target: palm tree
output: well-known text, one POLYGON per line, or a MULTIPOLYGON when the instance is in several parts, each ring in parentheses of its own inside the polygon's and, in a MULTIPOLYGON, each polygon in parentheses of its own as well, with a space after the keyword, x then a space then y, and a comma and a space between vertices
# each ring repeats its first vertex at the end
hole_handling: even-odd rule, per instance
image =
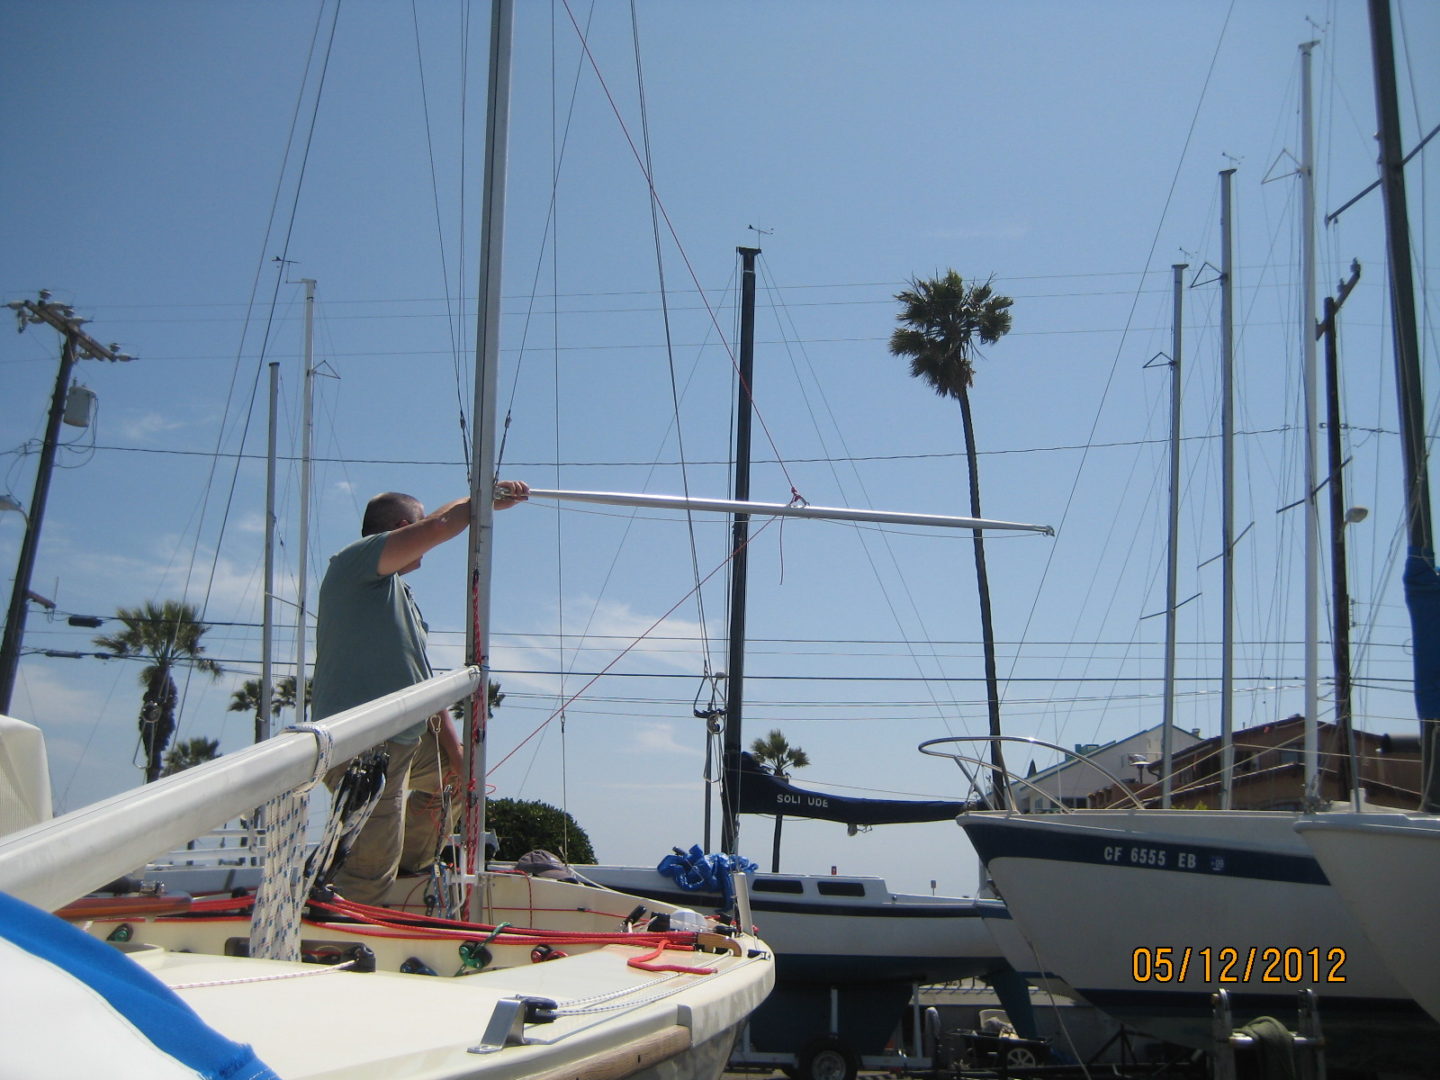
POLYGON ((196 737, 176 744, 165 753, 162 775, 167 776, 183 771, 196 765, 216 759, 220 756, 218 740, 201 737, 196 737))
MULTIPOLYGON (((250 713, 255 714, 254 742, 261 741, 261 688, 259 679, 245 680, 240 689, 233 692, 227 711, 250 713)), ((271 715, 284 708, 293 708, 296 704, 296 677, 287 675, 272 686, 271 715)), ((306 704, 310 703, 312 696, 312 683, 307 679, 305 696, 306 704)))
POLYGON ((784 778, 789 776, 788 769, 808 767, 810 763, 807 755, 802 748, 792 747, 780 731, 776 729, 770 731, 767 737, 755 739, 751 747, 751 753, 758 763, 770 767, 775 776, 784 778))
MULTIPOLYGON (((488 699, 487 713, 492 713, 502 704, 505 697, 498 682, 492 680, 488 684, 488 699)), ((457 722, 463 722, 465 713, 465 700, 453 703, 450 708, 451 714, 457 722)))
MULTIPOLYGON (((764 739, 756 738, 751 745, 751 753, 757 762, 770 768, 775 776, 782 778, 788 777, 788 769, 808 767, 810 763, 806 752, 798 747, 791 747, 788 741, 778 729, 772 729, 764 739)), ((772 872, 779 873, 781 832, 784 815, 777 811, 772 849, 772 872)))
POLYGON ((140 609, 119 608, 116 616, 126 627, 120 633, 94 638, 94 644, 118 657, 143 658, 150 662, 140 672, 139 681, 144 690, 139 718, 139 730, 145 753, 147 783, 160 778, 163 753, 175 731, 178 693, 172 674, 176 666, 186 663, 217 678, 224 670, 214 661, 204 657, 204 648, 199 641, 209 627, 199 621, 197 611, 192 605, 178 601, 166 601, 160 605, 148 600, 140 609))
MULTIPOLYGON (((909 358, 911 375, 922 380, 941 397, 955 398, 960 405, 968 467, 971 516, 981 517, 978 465, 969 392, 974 380, 974 364, 980 344, 994 344, 1010 330, 1012 298, 994 294, 989 282, 969 286, 953 268, 933 279, 911 279, 911 288, 895 295, 903 307, 896 320, 903 325, 894 330, 888 347, 894 356, 909 358)), ((992 615, 982 531, 974 529, 973 544, 981 622, 991 744, 992 782, 999 807, 1008 803, 1000 741, 1001 725, 992 615)))

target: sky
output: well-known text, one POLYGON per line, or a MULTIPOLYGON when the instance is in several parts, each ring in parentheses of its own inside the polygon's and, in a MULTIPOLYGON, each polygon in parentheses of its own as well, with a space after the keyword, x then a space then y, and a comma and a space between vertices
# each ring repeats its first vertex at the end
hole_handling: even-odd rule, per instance
MULTIPOLYGON (((759 247, 754 498, 964 515, 969 505, 959 408, 915 380, 887 348, 901 288, 950 268, 1014 299, 1012 332, 978 356, 972 396, 986 516, 1054 526, 1057 535, 992 534, 987 543, 1005 731, 1070 747, 1125 737, 1162 719, 1174 265, 1183 263, 1176 724, 1217 734, 1220 639, 1220 172, 1233 168, 1236 453, 1236 727, 1302 711, 1303 327, 1358 259, 1363 273, 1340 316, 1346 499, 1370 514, 1347 530, 1360 727, 1413 732, 1406 617, 1399 591, 1400 486, 1381 209, 1377 192, 1317 228, 1317 296, 1306 306, 1301 290, 1301 43, 1312 49, 1316 209, 1323 220, 1376 179, 1375 117, 1367 9, 1356 0, 1132 2, 559 3, 522 0, 516 11, 501 335, 504 475, 544 488, 729 494, 739 245, 759 247)), ((81 363, 76 378, 99 397, 89 428, 65 428, 30 588, 58 606, 31 610, 12 713, 44 728, 60 811, 137 786, 138 664, 95 657, 94 635, 66 619, 182 597, 205 612, 207 653, 225 674, 184 673, 180 738, 211 737, 232 752, 251 739, 251 717, 227 710, 232 691, 259 671, 268 369, 279 365, 278 670, 294 664, 305 277, 316 281, 313 475, 306 561, 310 602, 328 556, 350 540, 371 493, 408 490, 431 508, 465 493, 482 178, 488 5, 336 1, 217 3, 55 0, 0 68, 6 158, 0 169, 0 293, 11 303, 49 291, 135 360, 81 363)), ((727 521, 534 501, 497 518, 492 660, 505 694, 489 740, 494 793, 566 807, 606 862, 646 863, 705 839, 705 729, 694 713, 725 666, 727 521)), ((750 547, 744 740, 778 729, 812 761, 795 780, 817 790, 895 798, 964 797, 968 781, 954 763, 917 752, 923 741, 986 731, 978 609, 968 533, 793 521, 756 530, 750 547)), ((851 837, 836 823, 786 819, 784 870, 879 874, 896 890, 964 894, 976 885, 975 856, 953 822, 883 828, 851 837)), ((60 345, 51 329, 0 336, 0 490, 28 510, 60 345)), ((1414 148, 1440 113, 1440 9, 1426 0, 1394 4, 1404 146, 1414 148)), ((430 623, 436 666, 463 662, 465 552, 460 541, 433 552, 409 580, 430 623)), ((1436 411, 1433 147, 1407 168, 1430 431, 1436 411)), ((27 518, 0 512, 0 554, 8 591, 27 518)), ((743 819, 740 852, 769 867, 772 821, 743 819)), ((1331 711, 1328 629, 1322 629, 1321 719, 1331 711)))

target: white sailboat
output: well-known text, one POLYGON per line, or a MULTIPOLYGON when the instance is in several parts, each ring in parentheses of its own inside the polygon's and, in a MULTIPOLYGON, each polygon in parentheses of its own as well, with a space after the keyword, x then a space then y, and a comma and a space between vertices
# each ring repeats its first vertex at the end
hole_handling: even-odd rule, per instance
MULTIPOLYGON (((1212 1048, 1212 993, 1226 989, 1236 1016, 1294 1016, 1299 990, 1311 990, 1317 996, 1328 1064, 1419 1074, 1440 1050, 1440 1026, 1420 1007, 1411 979, 1366 932, 1386 917, 1372 902, 1380 891, 1413 905, 1427 893, 1424 884, 1391 873, 1399 864, 1378 823, 1374 841, 1354 816, 1314 812, 1143 809, 1080 810, 1033 817, 1007 813, 968 813, 959 819, 1024 936, 1042 962, 1090 1002, 1143 1031, 1199 1050, 1212 1048), (1338 865, 1345 842, 1368 851, 1363 874, 1338 865)), ((1307 720, 1315 719, 1314 601, 1307 604, 1307 720)), ((1313 270, 1307 270, 1302 334, 1313 349, 1313 270)), ((1404 831, 1405 843, 1424 842, 1428 835, 1387 817, 1377 819, 1404 831)), ((1428 930, 1419 932, 1398 950, 1429 940, 1428 930)), ((1308 182, 1312 157, 1307 147, 1301 172, 1308 182)), ((1314 579, 1312 538, 1306 578, 1314 579)), ((1309 762, 1316 758, 1313 736, 1306 747, 1309 762)), ((1309 47, 1302 47, 1308 88, 1309 47)), ((1313 219, 1313 197, 1307 185, 1308 216, 1313 219)))
POLYGON ((1295 826, 1387 969, 1432 1019, 1440 1023, 1440 955, 1431 926, 1433 911, 1417 897, 1435 896, 1440 887, 1440 818, 1434 815, 1366 813, 1362 814, 1331 814, 1300 822, 1295 826))
MULTIPOLYGON (((478 584, 472 662, 461 669, 119 796, 0 837, 0 949, 6 973, 0 997, 0 1033, 7 1076, 169 1076, 407 1078, 616 1077, 713 1078, 722 1070, 741 1023, 772 988, 775 963, 766 945, 751 934, 742 896, 733 928, 693 918, 688 928, 649 933, 639 920, 669 907, 624 896, 599 905, 594 889, 520 875, 479 873, 472 878, 467 922, 406 919, 399 911, 316 906, 301 925, 308 876, 300 866, 305 797, 327 769, 463 698, 484 701, 488 589, 478 584), (113 879, 261 804, 271 813, 269 876, 258 897, 227 898, 214 905, 148 896, 86 897, 113 879)), ((497 0, 492 23, 486 246, 488 273, 477 396, 477 515, 473 582, 487 582, 493 413, 511 3, 497 0)), ((471 749, 472 769, 483 775, 483 746, 471 749)))

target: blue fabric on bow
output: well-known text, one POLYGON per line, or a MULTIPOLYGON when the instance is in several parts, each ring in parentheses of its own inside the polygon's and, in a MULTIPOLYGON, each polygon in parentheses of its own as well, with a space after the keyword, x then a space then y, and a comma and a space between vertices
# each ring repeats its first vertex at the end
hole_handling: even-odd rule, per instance
POLYGON ((733 873, 752 873, 758 869, 757 864, 739 855, 711 854, 707 855, 699 845, 692 845, 688 853, 674 848, 674 853, 663 858, 657 868, 658 872, 673 879, 683 890, 701 892, 720 892, 723 898, 723 907, 727 909, 733 905, 735 892, 730 878, 733 873))

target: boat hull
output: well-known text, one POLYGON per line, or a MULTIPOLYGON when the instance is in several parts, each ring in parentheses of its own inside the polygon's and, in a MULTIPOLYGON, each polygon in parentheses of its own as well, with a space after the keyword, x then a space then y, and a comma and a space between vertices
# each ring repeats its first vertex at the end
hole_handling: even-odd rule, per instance
POLYGON ((1314 853, 1326 875, 1393 975, 1434 1020, 1440 1021, 1440 942, 1433 929, 1433 898, 1440 894, 1440 817, 1430 815, 1365 813, 1328 815, 1299 822, 1295 828, 1314 853))
POLYGON ((1149 811, 1079 811, 1035 817, 998 813, 966 814, 959 819, 1041 965, 1069 983, 1079 996, 1140 1031, 1199 1050, 1211 1047, 1212 993, 1226 989, 1237 1017, 1295 1016, 1300 990, 1315 991, 1332 1063, 1371 1066, 1378 1062, 1408 1068, 1415 1057, 1440 1050, 1440 1026, 1431 1021, 1392 975, 1294 830, 1297 814, 1261 812, 1149 811))

